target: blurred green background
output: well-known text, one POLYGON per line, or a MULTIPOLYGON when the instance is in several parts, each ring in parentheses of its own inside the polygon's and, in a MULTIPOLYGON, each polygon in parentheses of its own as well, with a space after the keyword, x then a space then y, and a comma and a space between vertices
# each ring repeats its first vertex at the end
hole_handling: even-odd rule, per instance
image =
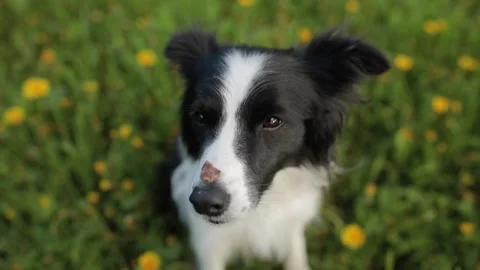
MULTIPOLYGON (((280 1, 241 0, 237 1, 137 0, 78 1, 68 0, 0 0, 0 230, 0 269, 190 269, 191 257, 184 237, 164 232, 164 219, 153 214, 152 169, 171 146, 177 132, 177 110, 182 91, 182 79, 164 62, 163 49, 171 33, 192 25, 201 25, 216 32, 221 41, 281 47, 307 42, 315 32, 348 21, 350 32, 371 42, 387 53, 394 67, 387 73, 362 85, 362 94, 371 100, 368 104, 354 107, 338 148, 340 165, 353 169, 336 181, 321 216, 307 231, 311 269, 480 269, 479 199, 480 191, 480 83, 478 59, 480 55, 480 1, 471 0, 397 1, 354 0, 280 1)), ((253 262, 233 269, 271 269, 271 263, 253 262)))

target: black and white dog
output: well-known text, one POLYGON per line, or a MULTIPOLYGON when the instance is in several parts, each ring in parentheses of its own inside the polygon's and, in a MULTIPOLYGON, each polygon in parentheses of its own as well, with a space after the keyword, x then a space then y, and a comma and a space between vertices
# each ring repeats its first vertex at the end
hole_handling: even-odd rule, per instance
POLYGON ((362 101, 354 87, 363 77, 382 74, 391 67, 387 58, 376 48, 356 38, 344 35, 332 30, 315 37, 308 45, 285 49, 220 44, 213 35, 197 30, 174 33, 165 50, 166 57, 178 67, 186 82, 185 91, 181 107, 181 128, 177 147, 178 163, 171 176, 171 192, 181 220, 188 229, 192 248, 196 256, 198 268, 202 270, 222 270, 234 259, 251 257, 282 262, 287 270, 309 270, 304 233, 305 228, 316 215, 321 205, 323 188, 327 187, 330 174, 334 168, 334 144, 345 120, 348 103, 362 101))

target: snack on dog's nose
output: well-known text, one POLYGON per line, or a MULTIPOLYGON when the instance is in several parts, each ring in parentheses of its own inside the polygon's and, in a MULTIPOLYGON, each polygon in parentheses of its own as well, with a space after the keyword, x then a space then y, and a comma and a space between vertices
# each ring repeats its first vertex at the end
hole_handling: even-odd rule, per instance
POLYGON ((201 174, 201 176, 200 177, 202 181, 209 183, 216 181, 220 176, 220 170, 219 170, 212 165, 209 161, 206 161, 202 167, 201 174))

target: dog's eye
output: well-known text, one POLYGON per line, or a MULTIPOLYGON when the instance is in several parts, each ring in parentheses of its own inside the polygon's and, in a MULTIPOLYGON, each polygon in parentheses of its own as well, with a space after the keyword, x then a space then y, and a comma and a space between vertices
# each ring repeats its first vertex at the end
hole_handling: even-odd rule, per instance
POLYGON ((205 115, 203 113, 199 112, 195 112, 193 116, 195 121, 200 124, 205 124, 206 122, 205 115))
POLYGON ((262 127, 265 129, 275 129, 282 125, 282 121, 278 118, 273 116, 270 116, 266 117, 262 124, 262 127))

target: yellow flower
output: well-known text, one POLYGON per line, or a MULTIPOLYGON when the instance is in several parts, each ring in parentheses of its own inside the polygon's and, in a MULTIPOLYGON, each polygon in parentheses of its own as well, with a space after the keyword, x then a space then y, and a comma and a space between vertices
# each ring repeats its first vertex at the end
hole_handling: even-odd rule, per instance
POLYGON ((151 67, 155 65, 157 61, 157 57, 154 51, 150 49, 143 49, 137 53, 136 58, 139 65, 146 67, 151 67))
POLYGON ((122 185, 123 189, 127 191, 129 191, 133 190, 134 186, 134 182, 131 179, 127 178, 123 180, 122 185))
POLYGON ((414 62, 412 58, 404 54, 400 54, 395 57, 394 62, 395 66, 400 70, 404 71, 408 71, 412 69, 414 65, 414 62))
POLYGON ((151 251, 147 251, 140 255, 138 259, 138 263, 140 267, 141 270, 158 270, 161 264, 161 259, 156 253, 151 251))
POLYGON ((102 174, 106 171, 107 167, 106 163, 103 161, 96 161, 93 166, 93 168, 96 173, 101 175, 102 174))
POLYGON ((354 249, 358 248, 364 245, 365 241, 365 233, 363 228, 356 224, 348 224, 343 230, 341 236, 341 241, 343 245, 349 248, 354 249))
POLYGON ((3 114, 3 121, 8 125, 19 125, 24 121, 25 117, 25 113, 23 108, 16 106, 7 109, 3 114))
POLYGON ((5 210, 4 215, 6 219, 11 221, 12 220, 15 218, 16 214, 15 210, 14 210, 10 208, 9 208, 5 210))
POLYGON ((448 23, 445 19, 441 19, 439 20, 429 20, 424 23, 423 28, 424 32, 430 35, 435 35, 445 31, 448 29, 448 23))
POLYGON ((89 80, 83 83, 83 91, 87 93, 94 93, 98 91, 98 82, 94 80, 89 80))
POLYGON ((42 195, 39 200, 41 208, 45 209, 50 208, 51 201, 49 197, 46 195, 42 195))
POLYGON ((448 148, 448 144, 444 142, 442 142, 438 144, 437 147, 437 151, 442 153, 446 151, 448 148))
POLYGON ((460 180, 461 184, 466 186, 470 186, 474 183, 472 175, 466 172, 462 172, 460 175, 460 180))
POLYGON ((462 222, 461 224, 460 222, 459 228, 460 232, 465 235, 470 235, 474 233, 476 225, 470 222, 462 222))
POLYGON ((255 4, 255 0, 238 0, 239 5, 242 7, 250 7, 254 5, 255 4))
POLYGON ((432 129, 430 129, 426 131, 425 136, 426 140, 432 142, 437 140, 438 136, 436 131, 432 129))
POLYGON ((359 9, 359 2, 356 0, 348 0, 345 5, 345 10, 349 13, 354 14, 352 13, 357 13, 359 9))
POLYGON ((307 43, 311 41, 313 37, 313 35, 310 29, 305 27, 301 27, 297 32, 298 37, 301 43, 307 43))
POLYGON ((461 113, 463 109, 463 106, 461 102, 459 101, 451 101, 450 104, 451 111, 455 113, 461 113))
POLYGON ((92 191, 90 193, 89 191, 87 195, 87 199, 90 203, 94 204, 97 204, 99 202, 100 198, 100 196, 98 192, 92 191))
POLYGON ((136 136, 132 138, 131 142, 132 146, 136 149, 138 149, 142 147, 143 147, 144 143, 142 139, 138 136, 136 136))
POLYGON ((449 108, 450 102, 451 101, 447 98, 442 96, 435 96, 432 100, 432 108, 435 113, 439 114, 443 114, 447 112, 449 108))
POLYGON ((106 179, 101 179, 99 183, 99 189, 103 191, 107 191, 111 189, 112 189, 112 184, 110 180, 106 179))
POLYGON ((69 108, 73 106, 73 100, 69 97, 62 97, 61 101, 60 102, 60 106, 63 108, 69 108))
POLYGON ((414 134, 410 129, 406 128, 403 128, 399 130, 401 137, 408 141, 412 141, 414 138, 414 134))
POLYGON ((373 183, 369 183, 365 188, 364 192, 367 197, 371 197, 375 196, 377 189, 376 185, 373 183))
POLYGON ((51 64, 55 61, 56 55, 55 51, 53 49, 49 48, 44 50, 43 50, 40 56, 41 61, 46 64, 51 64))
POLYGON ((120 126, 118 130, 118 135, 122 138, 124 139, 129 137, 131 135, 132 131, 132 125, 128 124, 124 124, 120 126))
POLYGON ((50 88, 50 82, 46 79, 39 77, 31 77, 24 82, 22 88, 22 93, 24 98, 28 100, 33 100, 38 99, 44 97, 49 94, 50 88))
POLYGON ((460 69, 467 71, 474 71, 478 69, 479 64, 478 60, 473 57, 469 55, 463 55, 458 58, 457 63, 460 69))

